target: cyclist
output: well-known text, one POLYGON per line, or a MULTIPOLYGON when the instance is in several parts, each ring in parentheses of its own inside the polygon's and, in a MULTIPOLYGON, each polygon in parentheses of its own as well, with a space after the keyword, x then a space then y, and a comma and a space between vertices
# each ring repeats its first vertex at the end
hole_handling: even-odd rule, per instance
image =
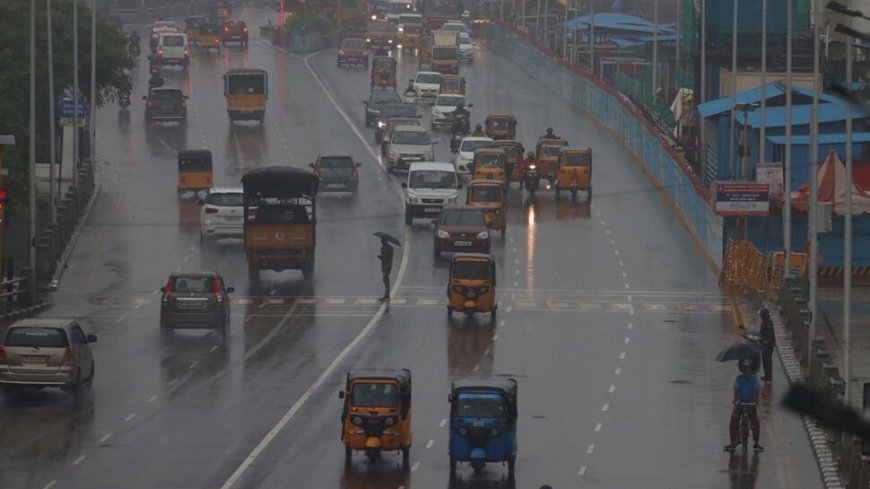
POLYGON ((749 419, 754 442, 753 450, 762 452, 763 448, 759 443, 760 433, 760 423, 757 412, 757 406, 760 390, 760 382, 755 374, 757 370, 757 361, 751 357, 745 357, 738 363, 741 374, 736 377, 734 385, 733 401, 734 407, 731 414, 729 426, 730 438, 730 444, 723 447, 727 451, 733 451, 738 443, 739 406, 747 402, 753 404, 745 407, 749 419))

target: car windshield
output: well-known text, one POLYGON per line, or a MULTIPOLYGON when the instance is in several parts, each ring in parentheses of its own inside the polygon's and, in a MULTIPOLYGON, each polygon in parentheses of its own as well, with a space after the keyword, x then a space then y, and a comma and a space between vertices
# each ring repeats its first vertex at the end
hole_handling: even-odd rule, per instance
POLYGON ((456 181, 456 175, 454 172, 437 170, 415 170, 409 176, 409 188, 414 189, 426 188, 429 189, 455 189, 457 184, 456 181))
POLYGON ((240 192, 221 192, 219 193, 210 193, 207 197, 205 203, 211 205, 215 206, 238 207, 243 207, 243 194, 240 192))
POLYGON ((9 330, 4 341, 4 346, 11 347, 28 347, 51 348, 64 348, 68 346, 68 342, 66 334, 61 328, 37 327, 17 327, 9 330))
POLYGON ((320 168, 333 169, 349 169, 353 167, 353 159, 346 157, 323 157, 318 161, 320 168))
POLYGON ((434 73, 418 73, 415 80, 417 83, 428 84, 439 84, 441 79, 441 75, 434 73))
POLYGON ((414 117, 417 115, 416 110, 413 106, 403 104, 401 105, 394 105, 386 106, 381 109, 380 115, 382 119, 393 117, 414 117))
POLYGON ((472 44, 470 37, 466 34, 465 35, 464 33, 459 35, 459 43, 462 44, 472 44))
POLYGON ((466 210, 456 210, 442 211, 441 215, 440 224, 448 226, 485 226, 486 224, 483 212, 478 209, 470 209, 466 210))
POLYGON ((395 103, 399 104, 402 102, 401 98, 398 94, 394 93, 385 93, 383 94, 373 94, 370 99, 369 104, 372 105, 381 105, 389 103, 395 103))
POLYGON ((183 97, 183 93, 179 90, 155 90, 151 92, 150 97, 153 100, 161 102, 171 102, 180 101, 183 97))
POLYGON ((429 133, 424 131, 395 131, 391 141, 393 144, 410 145, 427 145, 431 144, 431 139, 429 133))
POLYGON ((502 198, 502 190, 499 186, 491 185, 475 185, 470 188, 471 196, 471 200, 475 202, 501 202, 502 198))
POLYGON ((170 36, 168 35, 163 37, 163 46, 168 47, 182 47, 184 44, 184 40, 183 36, 176 36, 174 35, 170 36))
POLYGON ((562 164, 565 166, 585 166, 590 163, 589 159, 589 155, 585 153, 570 153, 562 157, 562 164))
POLYGON ((461 143, 460 151, 465 152, 472 152, 478 149, 484 148, 488 148, 492 147, 494 141, 486 140, 463 140, 462 145, 461 143))
POLYGON ((454 279, 463 280, 490 280, 491 268, 490 264, 488 262, 478 261, 458 261, 454 263, 452 275, 454 279))
POLYGON ((366 45, 365 41, 360 39, 347 39, 342 42, 342 48, 347 49, 365 49, 366 45))
POLYGON ((461 96, 451 95, 446 96, 439 96, 437 100, 435 105, 440 106, 445 106, 456 107, 460 105, 465 103, 465 98, 461 96))
POLYGON ((497 394, 460 394, 458 397, 455 415, 462 418, 503 418, 507 416, 508 408, 507 404, 502 396, 497 394))
POLYGON ((203 293, 212 291, 212 277, 206 276, 181 276, 175 278, 172 285, 172 291, 179 293, 203 293))
POLYGON ((386 23, 381 24, 369 24, 369 31, 373 32, 384 33, 390 33, 393 29, 392 24, 386 23))
POLYGON ((350 397, 350 403, 356 407, 389 407, 398 406, 399 402, 399 394, 397 386, 392 383, 378 383, 356 382, 352 387, 350 397))

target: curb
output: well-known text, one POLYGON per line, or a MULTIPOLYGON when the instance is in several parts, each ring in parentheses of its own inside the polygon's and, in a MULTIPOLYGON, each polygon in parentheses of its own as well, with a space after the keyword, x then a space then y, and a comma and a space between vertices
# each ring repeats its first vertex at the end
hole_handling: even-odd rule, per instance
POLYGON ((51 291, 56 291, 59 286, 59 282, 63 274, 84 226, 91 212, 95 202, 101 190, 101 182, 97 175, 97 169, 94 168, 95 176, 94 188, 85 209, 78 222, 68 244, 56 266, 56 269, 52 279, 45 289, 51 291))
POLYGON ((51 308, 53 304, 49 302, 41 302, 41 303, 5 314, 0 314, 0 324, 6 324, 11 323, 20 319, 28 318, 45 311, 51 308))
MULTIPOLYGON (((817 426, 815 422, 806 416, 801 416, 815 456, 825 489, 844 489, 844 485, 837 469, 838 465, 833 456, 824 431, 817 426)), ((769 310, 774 326, 778 355, 790 385, 806 380, 794 351, 790 338, 780 317, 779 308, 765 301, 764 306, 769 310)))

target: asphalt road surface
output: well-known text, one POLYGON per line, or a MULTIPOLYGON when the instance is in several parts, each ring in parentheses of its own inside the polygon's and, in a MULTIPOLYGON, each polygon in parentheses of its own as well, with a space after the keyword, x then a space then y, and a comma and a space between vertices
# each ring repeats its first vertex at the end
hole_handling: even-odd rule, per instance
MULTIPOLYGON (((518 187, 510 191, 508 232, 492 241, 498 268, 499 317, 445 318, 447 258, 433 258, 431 225, 420 221, 405 229, 398 177, 386 175, 372 147, 372 129, 363 126, 363 103, 369 91, 367 70, 335 67, 335 49, 300 58, 252 37, 249 49, 229 48, 218 54, 195 53, 188 73, 169 70, 169 83, 189 92, 189 118, 185 126, 146 127, 141 99, 148 74, 144 57, 136 64, 134 104, 128 112, 109 105, 98 112, 98 151, 103 189, 84 228, 49 315, 81 318, 97 336, 95 385, 78 400, 51 390, 21 392, 0 400, 0 488, 132 488, 536 488, 547 482, 555 488, 819 488, 821 482, 802 423, 776 403, 786 386, 779 370, 776 383, 764 390, 761 411, 764 453, 744 458, 723 453, 735 366, 712 361, 718 350, 738 339, 731 313, 711 271, 639 166, 604 132, 507 60, 477 45, 474 64, 462 65, 475 123, 494 111, 517 115, 519 138, 530 146, 548 125, 577 145, 594 148, 594 202, 555 199, 552 191, 541 190, 537 205, 526 207, 518 187), (177 150, 208 147, 214 154, 216 184, 234 187, 246 170, 273 164, 305 166, 319 153, 348 152, 362 162, 359 197, 327 194, 319 198, 318 257, 314 280, 304 281, 299 272, 263 272, 260 284, 249 284, 243 248, 237 239, 200 246, 197 196, 175 194, 177 150), (479 478, 463 465, 455 481, 448 478, 447 390, 455 377, 513 374, 519 381, 519 450, 515 479, 500 465, 487 466, 479 478), (340 391, 346 370, 366 367, 408 367, 414 374, 413 445, 408 468, 393 453, 372 464, 360 454, 346 471, 339 435, 340 391), (172 271, 219 270, 234 288, 230 337, 225 345, 212 333, 182 330, 165 340, 159 335, 159 289, 172 271), (257 67, 270 72, 270 96, 264 125, 228 123, 221 76, 230 67, 257 67), (380 230, 402 237, 393 273, 398 291, 389 308, 380 308, 379 241, 370 234, 380 230)), ((400 81, 414 76, 416 57, 399 54, 400 81)), ((250 9, 240 13, 255 33, 269 13, 250 9)), ((435 159, 451 162, 446 132, 440 130, 435 159)), ((419 106, 426 122, 430 109, 419 106)))

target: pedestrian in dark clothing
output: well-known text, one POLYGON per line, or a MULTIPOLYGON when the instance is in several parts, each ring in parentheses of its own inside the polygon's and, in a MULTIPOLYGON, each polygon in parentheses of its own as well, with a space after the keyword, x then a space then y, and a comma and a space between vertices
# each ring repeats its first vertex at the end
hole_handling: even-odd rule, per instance
POLYGON ((762 379, 767 383, 772 383, 772 358, 773 352, 776 346, 776 341, 773 323, 768 309, 762 308, 759 314, 761 321, 759 336, 762 344, 762 360, 764 375, 762 379))
POLYGON ((394 250, 387 240, 382 238, 382 245, 380 255, 377 256, 381 261, 381 266, 383 277, 383 281, 385 288, 384 296, 379 300, 383 301, 388 300, 390 296, 390 276, 392 269, 394 250))

